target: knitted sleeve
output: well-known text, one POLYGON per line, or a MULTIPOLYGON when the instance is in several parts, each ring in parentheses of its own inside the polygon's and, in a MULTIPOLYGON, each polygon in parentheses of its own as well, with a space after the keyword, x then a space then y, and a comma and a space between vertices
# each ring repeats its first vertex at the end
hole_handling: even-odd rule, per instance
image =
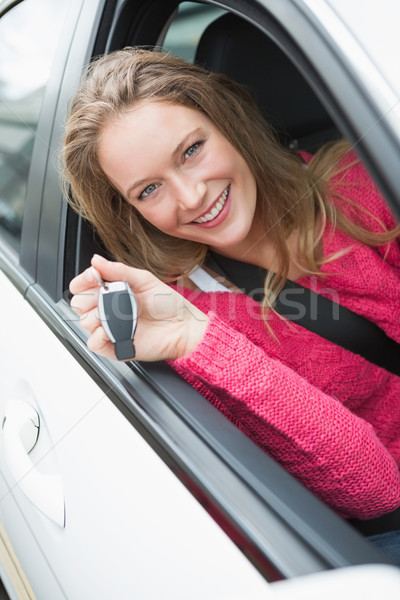
POLYGON ((400 503, 400 478, 397 464, 377 438, 372 426, 349 411, 337 400, 322 392, 279 361, 270 357, 246 337, 222 321, 213 313, 209 313, 210 324, 203 340, 192 353, 172 362, 172 366, 256 442, 313 492, 344 517, 373 518, 395 509, 400 503))

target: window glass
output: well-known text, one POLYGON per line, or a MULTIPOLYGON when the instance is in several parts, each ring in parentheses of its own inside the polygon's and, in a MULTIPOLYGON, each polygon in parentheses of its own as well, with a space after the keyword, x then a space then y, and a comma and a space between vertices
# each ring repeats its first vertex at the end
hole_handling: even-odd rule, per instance
POLYGON ((182 2, 167 32, 163 45, 164 49, 182 57, 188 61, 193 62, 197 46, 201 36, 208 25, 218 17, 226 12, 222 9, 216 7, 195 2, 182 2))
POLYGON ((52 61, 60 34, 64 16, 69 0, 24 0, 2 16, 0 20, 0 202, 0 234, 8 239, 14 247, 18 248, 20 238, 29 170, 38 121, 43 100, 45 87, 48 80, 52 61))

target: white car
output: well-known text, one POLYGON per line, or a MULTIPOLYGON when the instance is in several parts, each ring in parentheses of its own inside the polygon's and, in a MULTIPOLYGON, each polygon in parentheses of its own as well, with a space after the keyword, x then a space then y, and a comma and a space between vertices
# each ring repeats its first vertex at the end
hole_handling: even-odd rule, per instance
POLYGON ((157 45, 253 85, 257 100, 281 133, 282 143, 311 150, 341 134, 351 141, 395 212, 400 216, 400 35, 400 4, 395 0, 207 0, 181 3, 175 0, 0 0, 0 437, 0 575, 10 599, 62 600, 235 599, 365 598, 399 598, 400 572, 353 526, 338 517, 256 446, 165 364, 116 363, 99 358, 87 349, 83 332, 69 304, 68 282, 87 265, 93 252, 102 248, 89 226, 69 209, 60 189, 58 157, 68 105, 84 67, 92 57, 129 45, 157 45))

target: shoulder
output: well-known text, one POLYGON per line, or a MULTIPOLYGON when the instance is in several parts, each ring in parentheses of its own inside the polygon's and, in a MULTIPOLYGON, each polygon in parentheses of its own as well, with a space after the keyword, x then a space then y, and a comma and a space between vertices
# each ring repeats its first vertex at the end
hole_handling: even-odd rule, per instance
POLYGON ((399 224, 375 182, 354 150, 348 149, 343 152, 343 142, 336 145, 324 147, 315 156, 303 151, 298 153, 305 165, 313 164, 315 158, 324 156, 329 158, 322 163, 324 171, 318 175, 327 181, 327 191, 333 204, 350 220, 372 232, 381 232, 393 229, 399 224))
POLYGON ((333 201, 338 208, 348 217, 371 232, 380 232, 393 229, 398 223, 377 185, 362 162, 354 151, 350 149, 341 159, 329 183, 333 201))

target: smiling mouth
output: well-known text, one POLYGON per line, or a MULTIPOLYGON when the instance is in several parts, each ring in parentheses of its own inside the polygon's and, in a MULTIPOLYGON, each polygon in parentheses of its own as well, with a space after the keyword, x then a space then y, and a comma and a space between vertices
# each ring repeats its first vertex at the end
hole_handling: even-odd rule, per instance
POLYGON ((215 219, 219 215, 223 208, 226 202, 229 193, 229 189, 230 185, 227 186, 227 187, 214 204, 210 211, 198 218, 192 221, 194 223, 204 223, 209 222, 215 219))

